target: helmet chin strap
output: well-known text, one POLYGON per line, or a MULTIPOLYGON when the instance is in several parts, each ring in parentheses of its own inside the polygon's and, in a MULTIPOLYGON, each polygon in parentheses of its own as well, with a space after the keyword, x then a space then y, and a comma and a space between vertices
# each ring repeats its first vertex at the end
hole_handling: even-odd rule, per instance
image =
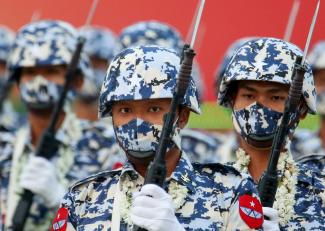
POLYGON ((250 135, 243 137, 247 144, 251 146, 256 149, 261 150, 268 150, 272 147, 273 139, 275 134, 272 135, 264 138, 256 139, 251 137, 250 135))

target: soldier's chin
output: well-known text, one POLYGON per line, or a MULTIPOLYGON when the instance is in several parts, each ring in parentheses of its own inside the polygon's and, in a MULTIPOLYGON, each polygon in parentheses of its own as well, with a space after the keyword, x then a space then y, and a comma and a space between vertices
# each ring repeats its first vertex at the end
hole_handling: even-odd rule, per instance
POLYGON ((274 134, 267 136, 260 137, 262 136, 248 135, 245 139, 247 143, 255 149, 260 150, 269 150, 271 149, 274 137, 274 134))
POLYGON ((127 157, 131 162, 132 163, 144 165, 149 164, 153 159, 155 155, 155 151, 138 151, 128 150, 126 153, 127 157))

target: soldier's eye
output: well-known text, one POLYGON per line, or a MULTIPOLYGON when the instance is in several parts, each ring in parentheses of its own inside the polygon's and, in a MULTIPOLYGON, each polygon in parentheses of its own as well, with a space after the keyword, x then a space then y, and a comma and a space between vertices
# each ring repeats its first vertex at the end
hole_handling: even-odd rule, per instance
POLYGON ((285 99, 285 97, 279 96, 272 96, 271 99, 273 101, 284 101, 285 99))
POLYGON ((129 108, 122 108, 121 107, 120 112, 124 114, 126 113, 130 113, 131 111, 131 109, 129 108))
POLYGON ((251 100, 252 99, 254 99, 254 95, 250 94, 243 94, 243 96, 242 94, 243 98, 251 100))
POLYGON ((149 112, 158 112, 162 109, 159 107, 150 107, 149 110, 149 112))

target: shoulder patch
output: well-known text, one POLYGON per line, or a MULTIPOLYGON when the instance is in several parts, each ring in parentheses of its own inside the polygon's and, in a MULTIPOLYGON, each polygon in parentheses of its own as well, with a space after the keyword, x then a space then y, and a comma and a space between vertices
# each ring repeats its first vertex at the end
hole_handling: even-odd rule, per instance
POLYGON ((217 163, 206 163, 208 164, 193 163, 193 168, 198 171, 202 173, 213 174, 217 172, 222 174, 223 175, 232 174, 236 176, 242 176, 241 172, 240 172, 236 169, 233 167, 229 165, 217 163))
POLYGON ((246 194, 239 197, 239 212, 240 216, 245 223, 252 229, 259 228, 262 226, 264 218, 263 217, 263 213, 262 206, 259 200, 256 198, 246 194))
POLYGON ((92 175, 86 178, 79 181, 78 181, 71 186, 70 191, 71 191, 77 188, 78 187, 85 185, 87 185, 92 182, 101 182, 105 180, 109 177, 114 177, 112 176, 118 175, 120 174, 122 169, 121 168, 117 168, 119 169, 104 171, 102 171, 98 173, 92 175))

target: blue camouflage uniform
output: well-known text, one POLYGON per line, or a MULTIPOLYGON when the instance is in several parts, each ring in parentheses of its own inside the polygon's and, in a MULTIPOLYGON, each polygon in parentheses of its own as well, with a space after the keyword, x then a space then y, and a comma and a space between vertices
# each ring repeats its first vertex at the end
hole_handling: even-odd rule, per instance
MULTIPOLYGON (((303 55, 302 51, 294 45, 279 39, 271 38, 261 38, 252 40, 240 47, 229 63, 222 78, 220 85, 218 99, 219 104, 232 109, 233 101, 233 97, 231 97, 231 84, 235 81, 242 81, 246 80, 255 81, 270 81, 282 84, 290 85, 292 81, 292 74, 297 57, 303 55)), ((281 230, 325 230, 325 220, 324 216, 325 208, 324 198, 325 186, 325 181, 324 174, 320 173, 310 166, 306 164, 294 163, 291 152, 287 151, 287 159, 281 159, 282 153, 278 165, 278 180, 279 184, 277 192, 276 201, 281 201, 285 204, 284 198, 293 196, 293 208, 287 208, 284 212, 280 210, 281 204, 273 207, 284 215, 293 211, 293 215, 285 222, 280 223, 281 230), (290 188, 290 182, 295 185, 290 188)), ((248 144, 253 141, 255 145, 263 142, 271 145, 276 129, 278 120, 282 119, 282 113, 278 112, 259 103, 255 102, 247 107, 240 109, 233 110, 233 123, 236 131, 248 144), (253 140, 257 136, 259 140, 253 140)), ((295 114, 289 118, 289 135, 292 135, 299 121, 299 116, 304 110, 312 113, 316 113, 316 94, 311 67, 307 62, 304 67, 306 71, 304 77, 302 91, 304 108, 298 108, 295 114)), ((241 153, 239 148, 235 166, 238 170, 249 173, 247 167, 249 163, 240 153, 241 153)), ((311 150, 305 150, 304 156, 311 155, 311 150)), ((290 141, 286 141, 286 149, 288 150, 290 146, 290 141)), ((245 155, 249 157, 247 153, 245 155)))
POLYGON ((221 163, 221 156, 217 152, 219 146, 222 145, 222 141, 219 135, 215 137, 211 133, 186 128, 181 131, 181 145, 182 149, 186 152, 191 162, 204 163, 221 163))
MULTIPOLYGON (((321 176, 307 165, 305 164, 297 163, 295 168, 297 169, 297 183, 295 186, 296 194, 295 192, 294 198, 295 202, 292 208, 294 212, 293 215, 290 219, 286 224, 280 224, 280 230, 325 230, 325 221, 324 217, 325 213, 325 195, 324 176, 325 175, 321 176)), ((278 178, 280 182, 284 176, 284 171, 278 169, 278 178)), ((235 166, 238 171, 248 173, 249 175, 249 171, 244 171, 236 166, 233 162, 229 164, 235 166)), ((256 187, 259 185, 255 182, 256 187)), ((278 199, 276 197, 275 201, 278 199)))
MULTIPOLYGON (((174 182, 178 185, 186 187, 187 193, 183 203, 176 210, 176 217, 186 230, 250 230, 245 223, 239 216, 239 211, 238 198, 242 195, 251 195, 257 198, 256 189, 252 186, 253 182, 234 169, 220 164, 208 164, 204 165, 198 164, 191 164, 184 152, 176 168, 172 174, 168 179, 166 185, 166 190, 168 190, 170 182, 174 182)), ((132 192, 137 191, 143 184, 144 179, 135 171, 129 162, 122 169, 101 173, 79 182, 72 187, 63 200, 62 206, 69 210, 69 214, 68 227, 73 227, 77 230, 110 230, 115 191, 119 180, 122 188, 127 186, 122 183, 127 179, 132 181, 134 186, 132 192)), ((126 222, 122 221, 120 230, 127 230, 128 226, 126 222)), ((262 216, 262 214, 257 214, 257 216, 262 216)))
MULTIPOLYGON (((263 217, 262 211, 252 207, 246 207, 240 202, 246 195, 254 206, 254 202, 260 204, 252 180, 234 169, 220 164, 191 164, 186 152, 182 151, 181 157, 172 173, 166 180, 166 190, 172 196, 178 221, 187 230, 214 230, 218 229, 227 230, 251 230, 242 216, 252 220, 254 224, 258 221, 262 223, 263 217)), ((112 171, 104 171, 79 182, 72 186, 64 198, 60 209, 53 223, 53 230, 63 227, 63 230, 111 230, 113 215, 116 209, 121 211, 120 230, 125 230, 132 225, 128 217, 132 199, 132 193, 138 191, 143 184, 144 178, 136 171, 131 163, 127 162, 122 168, 112 171), (119 207, 113 206, 117 195, 123 198, 119 207)), ((112 106, 115 101, 172 98, 179 66, 179 58, 176 52, 170 49, 154 46, 142 46, 126 49, 116 56, 110 66, 102 87, 100 98, 99 113, 101 117, 112 116, 112 106)), ((145 149, 153 147, 157 148, 155 139, 159 137, 159 132, 149 133, 152 125, 148 126, 148 122, 138 119, 129 121, 126 125, 113 127, 121 148, 131 156, 130 150, 145 149), (145 145, 139 146, 140 141, 147 137, 151 137, 145 145), (134 126, 137 131, 133 132, 134 126)), ((181 105, 188 108, 193 112, 199 113, 200 111, 196 90, 194 83, 191 79, 187 92, 181 105)), ((176 138, 179 128, 175 127, 172 138, 172 143, 168 143, 168 148, 173 143, 180 149, 180 140, 176 138)), ((158 125, 154 125, 154 131, 159 131, 158 125)))
POLYGON ((315 169, 316 172, 323 172, 325 163, 325 153, 322 142, 319 136, 319 131, 312 131, 305 129, 298 129, 295 133, 292 139, 291 146, 290 146, 292 153, 294 159, 299 163, 308 165, 311 168, 315 169))
POLYGON ((90 121, 84 121, 82 126, 83 130, 83 134, 80 138, 76 143, 75 148, 75 154, 74 163, 72 167, 67 176, 70 182, 73 182, 82 179, 86 178, 89 176, 105 170, 112 170, 119 167, 125 163, 126 159, 124 154, 117 143, 111 122, 105 119, 100 120, 102 121, 88 122, 90 121))

